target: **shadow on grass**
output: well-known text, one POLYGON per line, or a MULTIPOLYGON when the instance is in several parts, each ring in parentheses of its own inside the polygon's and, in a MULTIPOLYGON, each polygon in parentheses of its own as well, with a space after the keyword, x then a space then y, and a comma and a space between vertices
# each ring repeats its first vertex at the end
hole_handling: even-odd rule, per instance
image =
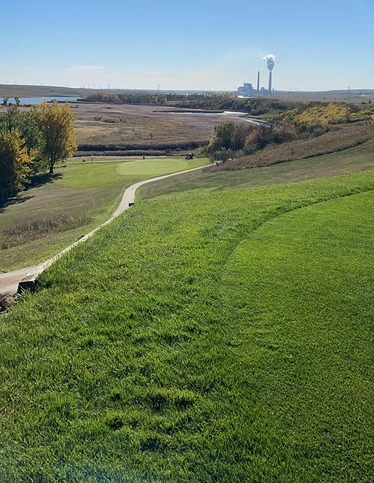
POLYGON ((11 205, 24 203, 30 199, 34 198, 34 196, 22 196, 18 194, 8 198, 6 201, 0 201, 0 213, 4 212, 7 207, 11 206, 11 205))
POLYGON ((12 205, 16 204, 20 204, 25 202, 34 197, 33 195, 21 195, 26 192, 32 188, 40 187, 48 183, 52 183, 63 177, 62 176, 62 173, 52 173, 54 174, 46 173, 41 173, 31 177, 29 184, 25 187, 24 191, 18 194, 11 196, 5 200, 0 200, 0 213, 4 212, 6 208, 12 205))
POLYGON ((25 189, 25 190, 29 190, 29 189, 38 187, 43 186, 43 185, 48 183, 52 183, 63 177, 62 173, 52 173, 54 174, 46 173, 42 173, 35 175, 30 178, 30 182, 25 189))

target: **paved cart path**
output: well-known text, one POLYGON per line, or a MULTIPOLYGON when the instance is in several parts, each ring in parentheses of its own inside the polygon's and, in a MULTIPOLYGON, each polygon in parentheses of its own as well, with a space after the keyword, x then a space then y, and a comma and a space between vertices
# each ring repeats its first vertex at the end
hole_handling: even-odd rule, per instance
POLYGON ((97 230, 110 223, 122 213, 130 207, 135 201, 135 195, 136 191, 140 186, 174 176, 190 172, 204 168, 205 166, 200 167, 145 180, 136 183, 130 186, 124 191, 118 207, 111 217, 101 225, 53 257, 44 262, 34 266, 21 269, 10 272, 0 274, 0 296, 8 294, 13 295, 17 292, 19 282, 26 277, 36 277, 63 255, 79 244, 85 241, 93 235, 97 230))

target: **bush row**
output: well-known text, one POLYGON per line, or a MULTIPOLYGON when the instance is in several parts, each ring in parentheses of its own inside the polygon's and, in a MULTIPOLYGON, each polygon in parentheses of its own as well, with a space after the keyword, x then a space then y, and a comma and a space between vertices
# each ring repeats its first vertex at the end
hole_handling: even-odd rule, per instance
POLYGON ((100 150, 102 151, 83 151, 79 150, 74 154, 74 158, 75 157, 112 156, 150 156, 154 157, 161 156, 170 155, 172 151, 170 150, 121 150, 109 151, 111 150, 106 151, 100 150))
POLYGON ((138 143, 116 144, 82 144, 78 146, 78 152, 105 152, 109 151, 113 152, 120 151, 126 152, 127 151, 162 151, 167 150, 190 149, 195 149, 207 145, 209 141, 207 140, 199 140, 197 141, 186 141, 163 143, 154 143, 150 144, 138 143))

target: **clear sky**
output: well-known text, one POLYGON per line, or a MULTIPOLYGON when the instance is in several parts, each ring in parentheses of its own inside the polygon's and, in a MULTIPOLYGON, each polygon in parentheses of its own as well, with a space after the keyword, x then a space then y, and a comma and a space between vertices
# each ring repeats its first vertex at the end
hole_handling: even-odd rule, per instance
POLYGON ((273 74, 273 88, 281 90, 322 90, 356 88, 374 88, 374 0, 267 0, 263 1, 235 0, 190 0, 186 2, 166 0, 63 0, 56 3, 52 0, 13 0, 1 4, 0 53, 0 83, 37 84, 77 87, 114 88, 167 89, 235 90, 244 82, 257 83, 257 70, 261 71, 262 85, 267 86, 267 71, 263 56, 272 52, 276 58, 273 74))

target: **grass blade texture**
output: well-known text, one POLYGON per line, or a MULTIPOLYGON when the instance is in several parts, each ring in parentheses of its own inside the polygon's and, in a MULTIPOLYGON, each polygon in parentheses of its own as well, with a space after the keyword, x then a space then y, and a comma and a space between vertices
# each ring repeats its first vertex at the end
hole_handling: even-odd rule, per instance
POLYGON ((66 256, 42 275, 38 293, 28 297, 0 319, 0 406, 1 410, 0 481, 130 481, 269 482, 372 481, 373 417, 372 245, 373 174, 366 172, 338 177, 252 189, 202 190, 165 196, 139 204, 96 236, 66 256))

